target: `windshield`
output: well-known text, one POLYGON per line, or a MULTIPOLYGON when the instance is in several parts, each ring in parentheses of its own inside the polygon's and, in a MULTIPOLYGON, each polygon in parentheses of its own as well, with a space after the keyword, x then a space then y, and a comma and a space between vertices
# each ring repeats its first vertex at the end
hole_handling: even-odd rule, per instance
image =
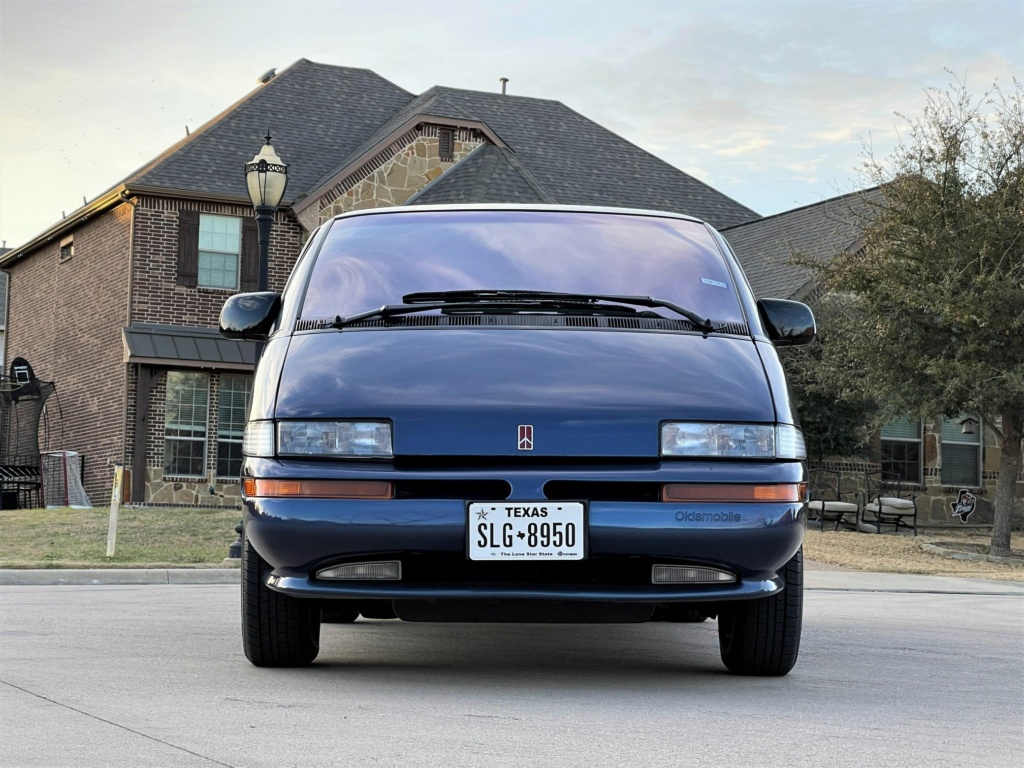
MULTIPOLYGON (((300 315, 304 319, 354 315, 387 304, 400 304, 405 294, 430 291, 483 290, 516 290, 650 296, 672 301, 716 322, 744 322, 738 296, 726 263, 711 233, 701 223, 669 218, 624 214, 513 210, 485 211, 406 211, 354 217, 334 222, 314 265, 300 315)), ((664 317, 676 317, 671 310, 657 309, 664 317)))

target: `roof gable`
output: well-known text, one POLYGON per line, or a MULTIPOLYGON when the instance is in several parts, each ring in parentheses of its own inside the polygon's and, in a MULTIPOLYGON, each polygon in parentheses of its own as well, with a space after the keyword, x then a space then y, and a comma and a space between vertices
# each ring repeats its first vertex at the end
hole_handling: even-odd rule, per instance
POLYGON ((150 164, 126 179, 124 184, 247 198, 243 166, 258 150, 269 124, 276 150, 289 166, 288 201, 309 189, 336 165, 338 158, 347 157, 393 115, 407 105, 414 96, 369 70, 318 64, 302 59, 211 121, 150 164))
POLYGON ((441 87, 431 89, 447 104, 454 106, 459 112, 484 123, 505 141, 519 162, 554 201, 566 204, 597 205, 673 211, 693 215, 721 228, 759 218, 757 213, 633 144, 557 101, 441 87))

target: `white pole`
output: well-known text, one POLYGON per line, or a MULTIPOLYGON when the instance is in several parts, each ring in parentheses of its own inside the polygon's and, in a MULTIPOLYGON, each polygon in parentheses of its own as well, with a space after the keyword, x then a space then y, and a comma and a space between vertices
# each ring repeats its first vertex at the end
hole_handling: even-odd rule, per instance
POLYGON ((115 464, 113 484, 111 496, 110 510, 106 554, 107 559, 113 557, 115 551, 118 516, 121 500, 123 473, 123 464, 115 464))

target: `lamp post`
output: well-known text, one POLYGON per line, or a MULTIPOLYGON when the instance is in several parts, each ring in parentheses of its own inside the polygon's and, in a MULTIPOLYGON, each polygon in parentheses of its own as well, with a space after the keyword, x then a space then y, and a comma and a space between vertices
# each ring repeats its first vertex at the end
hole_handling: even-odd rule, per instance
POLYGON ((249 197, 254 207, 257 226, 260 266, 259 270, 258 291, 268 291, 269 251, 270 233, 275 212, 283 197, 287 184, 287 167, 277 155, 271 143, 271 137, 269 127, 265 144, 252 161, 245 164, 245 174, 249 197))
MULTIPOLYGON (((287 165, 283 163, 276 153, 271 143, 270 130, 268 126, 265 144, 253 160, 245 164, 245 176, 249 196, 255 211, 259 254, 258 291, 267 291, 269 287, 269 252, 270 234, 275 212, 283 197, 287 184, 287 165)), ((229 546, 228 557, 234 559, 241 558, 243 526, 241 522, 234 528, 239 538, 229 546)), ((263 346, 260 342, 256 347, 255 364, 258 365, 263 346)))

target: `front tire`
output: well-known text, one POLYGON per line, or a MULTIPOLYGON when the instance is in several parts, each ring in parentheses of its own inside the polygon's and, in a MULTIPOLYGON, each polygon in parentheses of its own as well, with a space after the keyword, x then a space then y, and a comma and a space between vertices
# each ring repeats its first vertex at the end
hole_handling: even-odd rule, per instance
POLYGON ((718 617, 721 658, 726 667, 735 674, 758 676, 785 676, 795 665, 799 650, 802 622, 803 574, 803 557, 801 548, 783 569, 784 590, 771 597, 737 603, 723 608, 718 617))
POLYGON ((245 656, 254 666, 283 667, 308 666, 319 654, 320 606, 314 602, 295 598, 271 590, 266 583, 271 569, 243 534, 241 567, 242 636, 245 656))

